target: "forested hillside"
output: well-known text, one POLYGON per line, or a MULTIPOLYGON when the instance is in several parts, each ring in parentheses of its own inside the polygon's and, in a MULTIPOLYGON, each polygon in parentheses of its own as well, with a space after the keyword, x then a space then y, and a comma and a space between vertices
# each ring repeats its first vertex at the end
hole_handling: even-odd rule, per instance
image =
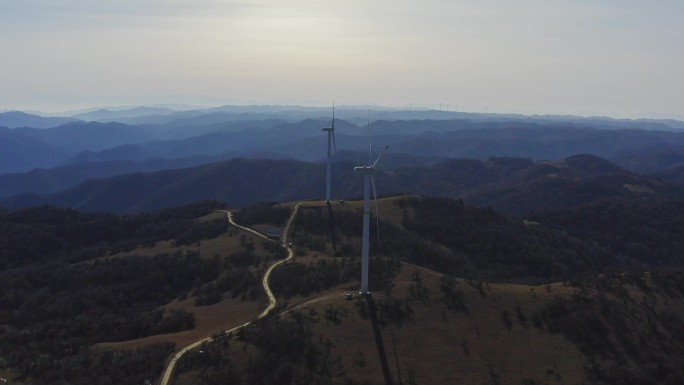
POLYGON ((225 214, 212 211, 225 206, 216 202, 204 202, 157 212, 136 215, 86 214, 69 209, 42 207, 0 213, 0 279, 3 289, 0 298, 0 369, 10 367, 16 375, 12 380, 32 384, 143 383, 158 376, 173 347, 172 339, 138 344, 136 349, 98 349, 97 344, 141 340, 151 336, 191 331, 198 327, 207 328, 205 315, 196 316, 196 307, 220 306, 224 300, 254 302, 257 309, 263 299, 258 272, 253 268, 268 258, 282 258, 277 249, 263 247, 229 229, 225 214), (186 307, 168 307, 169 303, 189 301, 186 307))
POLYGON ((106 252, 129 249, 139 244, 154 244, 157 240, 174 239, 177 244, 185 244, 194 242, 205 237, 213 237, 225 231, 225 225, 218 222, 195 223, 194 219, 223 206, 217 202, 205 202, 153 213, 124 216, 118 216, 110 214, 87 214, 70 209, 64 209, 46 206, 7 212, 0 215, 0 267, 4 269, 27 265, 38 262, 76 262, 88 260, 100 256, 106 252))
MULTIPOLYGON (((545 226, 508 217, 491 210, 466 206, 463 202, 440 198, 397 197, 388 199, 395 206, 384 210, 400 212, 401 222, 381 221, 379 229, 381 236, 380 243, 373 242, 371 251, 397 260, 409 262, 446 274, 489 281, 530 283, 535 284, 568 280, 587 274, 600 272, 616 262, 614 255, 602 247, 545 227, 545 226)), ((323 210, 303 210, 294 230, 293 239, 298 240, 314 249, 324 251, 330 236, 327 215, 323 210)), ((358 237, 361 233, 360 215, 357 209, 344 204, 335 211, 335 224, 341 233, 337 255, 352 256, 360 253, 358 237)), ((375 237, 376 228, 370 234, 375 237)))

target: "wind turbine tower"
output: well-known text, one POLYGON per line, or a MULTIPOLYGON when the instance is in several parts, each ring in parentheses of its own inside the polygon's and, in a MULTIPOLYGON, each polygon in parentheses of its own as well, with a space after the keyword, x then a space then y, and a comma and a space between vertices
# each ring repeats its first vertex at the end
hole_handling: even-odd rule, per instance
POLYGON ((324 128, 322 130, 328 132, 327 139, 327 155, 326 178, 326 204, 330 206, 331 196, 331 163, 332 149, 333 147, 336 154, 335 136, 334 133, 335 111, 335 106, 333 101, 332 121, 330 127, 324 128))
POLYGON ((372 158, 372 143, 370 133, 370 124, 369 127, 369 165, 355 167, 354 171, 364 175, 364 193, 363 216, 362 251, 362 271, 360 295, 368 295, 369 256, 369 232, 370 210, 370 190, 372 185, 375 204, 376 218, 377 220, 377 197, 374 179, 375 167, 382 156, 389 147, 387 145, 373 163, 372 158))

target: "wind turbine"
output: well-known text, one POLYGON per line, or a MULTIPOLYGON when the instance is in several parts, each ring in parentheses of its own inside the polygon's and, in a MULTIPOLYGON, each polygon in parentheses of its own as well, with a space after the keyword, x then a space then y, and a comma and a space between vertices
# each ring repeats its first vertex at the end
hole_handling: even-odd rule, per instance
POLYGON ((329 218, 329 223, 331 239, 333 250, 336 250, 336 241, 334 232, 335 224, 331 202, 331 162, 332 150, 333 148, 336 154, 336 148, 334 131, 335 115, 335 101, 333 101, 332 118, 331 127, 323 128, 322 130, 327 132, 327 155, 326 178, 326 202, 329 218))
POLYGON ((368 295, 369 256, 369 231, 370 209, 370 189, 372 185, 375 204, 376 216, 378 211, 377 202, 377 197, 374 179, 375 167, 389 146, 385 147, 375 161, 372 160, 372 142, 370 130, 370 120, 368 124, 369 134, 369 164, 366 166, 358 166, 353 169, 364 176, 364 194, 363 217, 362 259, 362 271, 360 295, 368 295))
POLYGON ((331 144, 336 154, 336 149, 334 132, 335 112, 335 102, 333 102, 332 119, 331 126, 321 129, 328 133, 327 138, 327 158, 326 181, 326 202, 329 206, 331 197, 331 159, 332 153, 331 144))

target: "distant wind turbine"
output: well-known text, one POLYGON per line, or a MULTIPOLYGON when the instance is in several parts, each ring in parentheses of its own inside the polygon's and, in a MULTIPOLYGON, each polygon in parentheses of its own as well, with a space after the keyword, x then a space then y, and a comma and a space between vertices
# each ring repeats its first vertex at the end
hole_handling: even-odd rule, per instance
POLYGON ((369 138, 369 165, 355 167, 354 171, 364 175, 364 194, 363 217, 362 259, 362 271, 360 295, 368 295, 369 256, 369 231, 370 209, 370 187, 372 186, 375 204, 376 218, 379 227, 379 219, 377 216, 378 211, 377 202, 377 197, 374 178, 375 167, 389 146, 385 146, 381 153, 373 163, 372 158, 372 142, 370 130, 370 121, 368 122, 369 138))
POLYGON ((335 136, 334 134, 335 112, 335 103, 333 100, 332 119, 331 126, 321 129, 328 133, 327 138, 327 157, 326 180, 326 203, 330 204, 329 203, 331 199, 331 159, 332 153, 331 144, 336 154, 335 136))
POLYGON ((335 137, 334 133, 335 113, 335 101, 333 101, 332 118, 331 127, 323 128, 322 130, 327 132, 327 154, 326 177, 326 205, 328 210, 330 233, 333 250, 336 250, 336 241, 334 232, 335 224, 331 201, 331 164, 332 150, 336 151, 335 137))

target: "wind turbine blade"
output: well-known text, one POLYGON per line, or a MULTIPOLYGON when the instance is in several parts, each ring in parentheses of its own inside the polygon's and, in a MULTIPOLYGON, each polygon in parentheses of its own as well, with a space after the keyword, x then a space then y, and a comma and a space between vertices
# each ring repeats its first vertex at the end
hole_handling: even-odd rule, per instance
POLYGON ((385 151, 389 149, 390 146, 388 144, 382 151, 376 160, 372 165, 372 167, 376 167, 375 166, 379 161, 382 156, 385 152, 385 151))
POLYGON ((331 128, 330 133, 331 131, 333 146, 334 152, 336 155, 336 146, 334 130, 335 116, 335 99, 333 102, 332 117, 331 128))
POLYGON ((368 124, 367 122, 369 141, 369 165, 373 164, 372 163, 372 141, 370 123, 370 110, 368 110, 368 124))
POLYGON ((380 246, 380 234, 379 217, 379 213, 378 206, 376 189, 375 185, 374 176, 372 173, 370 177, 371 178, 371 182, 373 191, 374 203, 375 207, 376 223, 376 231, 378 246, 380 246))

